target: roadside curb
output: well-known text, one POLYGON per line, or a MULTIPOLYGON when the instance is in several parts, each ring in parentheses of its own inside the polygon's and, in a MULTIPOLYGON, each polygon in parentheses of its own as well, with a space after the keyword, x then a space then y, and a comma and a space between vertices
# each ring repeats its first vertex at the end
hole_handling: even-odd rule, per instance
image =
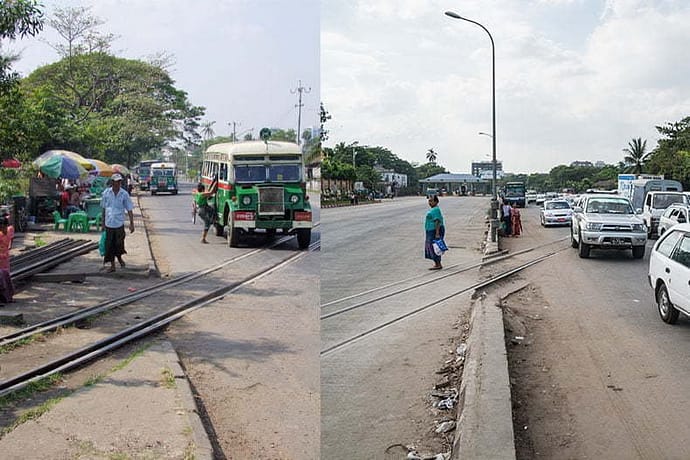
POLYGON ((141 205, 140 196, 140 191, 137 191, 136 195, 137 203, 137 208, 138 208, 141 221, 141 226, 143 229, 145 237, 147 243, 146 246, 148 253, 148 259, 147 276, 152 277, 160 277, 160 274, 156 265, 152 252, 148 231, 146 224, 146 220, 144 215, 144 211, 141 205))
POLYGON ((170 361, 173 373, 182 402, 183 408, 188 415, 190 425, 195 448, 194 453, 194 458, 198 460, 213 460, 213 449, 210 440, 199 415, 191 385, 186 374, 181 366, 179 356, 171 343, 165 340, 165 346, 174 357, 176 359, 170 361))
POLYGON ((467 352, 460 391, 461 410, 458 417, 456 433, 452 451, 452 459, 481 459, 486 458, 512 460, 516 459, 512 418, 512 407, 507 357, 504 336, 503 314, 498 296, 482 294, 472 310, 470 321, 470 333, 467 342, 467 352))

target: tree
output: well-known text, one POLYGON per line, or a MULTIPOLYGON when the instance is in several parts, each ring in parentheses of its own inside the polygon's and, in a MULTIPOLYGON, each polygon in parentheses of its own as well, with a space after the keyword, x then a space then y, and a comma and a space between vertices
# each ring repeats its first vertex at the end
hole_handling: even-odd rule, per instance
POLYGON ((426 157, 429 163, 435 164, 437 159, 437 153, 435 152, 433 148, 429 148, 426 154, 426 157))
POLYGON ((326 111, 322 101, 320 104, 320 139, 321 143, 325 142, 328 138, 328 130, 325 129, 325 123, 332 118, 330 114, 326 111))
POLYGON ((185 148, 199 141, 197 130, 205 108, 191 105, 187 99, 187 93, 174 87, 174 82, 166 71, 141 61, 122 59, 102 53, 90 53, 66 58, 56 63, 39 68, 21 82, 30 100, 36 105, 49 104, 54 114, 46 120, 49 136, 43 139, 42 150, 53 148, 65 148, 112 163, 134 164, 141 154, 179 140, 183 141, 185 148))
POLYGON ((201 123, 202 132, 201 130, 202 135, 206 141, 213 138, 215 135, 215 133, 212 127, 215 123, 215 121, 208 121, 201 123))
POLYGON ((649 171, 655 174, 662 174, 668 179, 676 179, 683 183, 684 188, 690 188, 690 160, 687 153, 690 152, 690 117, 686 117, 680 121, 656 127, 660 134, 664 137, 659 140, 657 148, 650 154, 647 164, 649 171))
POLYGON ((633 167, 633 171, 637 174, 641 173, 644 162, 647 160, 649 155, 646 151, 647 140, 644 141, 640 138, 633 138, 631 142, 628 143, 629 147, 622 150, 627 154, 624 158, 625 162, 633 167))
MULTIPOLYGON (((28 35, 34 36, 42 30, 43 26, 43 14, 40 8, 42 6, 35 0, 15 0, 0 2, 0 39, 8 39, 13 40, 17 38, 22 38, 28 35)), ((11 69, 11 65, 18 57, 14 55, 0 55, 0 94, 10 90, 13 85, 18 81, 18 74, 11 69)))

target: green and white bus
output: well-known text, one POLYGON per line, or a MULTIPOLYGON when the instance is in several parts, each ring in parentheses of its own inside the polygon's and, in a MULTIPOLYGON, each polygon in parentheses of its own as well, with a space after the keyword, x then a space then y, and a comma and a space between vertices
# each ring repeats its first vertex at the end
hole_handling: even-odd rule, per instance
POLYGON ((152 195, 163 192, 168 192, 174 195, 178 194, 177 169, 175 163, 167 162, 151 163, 151 175, 149 187, 152 195))
POLYGON ((249 141, 243 142, 214 144, 208 147, 204 155, 201 172, 202 182, 208 190, 214 179, 218 179, 218 189, 212 204, 215 208, 217 218, 215 225, 217 236, 226 235, 229 246, 237 246, 242 238, 262 229, 270 238, 279 230, 286 235, 296 234, 299 248, 304 249, 310 245, 312 222, 312 211, 306 191, 303 157, 300 147, 296 143, 267 141, 249 141))

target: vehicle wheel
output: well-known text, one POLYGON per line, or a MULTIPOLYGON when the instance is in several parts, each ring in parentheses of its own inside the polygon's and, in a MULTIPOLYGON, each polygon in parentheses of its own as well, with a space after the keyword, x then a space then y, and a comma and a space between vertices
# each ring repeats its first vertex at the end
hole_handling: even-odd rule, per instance
POLYGON ((571 238, 571 247, 574 248, 578 248, 578 242, 574 239, 573 229, 571 225, 571 230, 570 234, 571 238))
POLYGON ((679 316, 679 312, 673 305, 670 300, 666 286, 662 284, 657 291, 656 300, 657 298, 657 305, 660 316, 663 321, 669 324, 675 324, 677 321, 679 316))
POLYGON ((267 228, 266 233, 267 238, 271 239, 275 238, 276 234, 276 229, 268 229, 267 228))
POLYGON ((311 229, 297 229, 297 237, 298 245, 300 249, 305 249, 309 247, 311 236, 311 229))
POLYGON ((172 192, 173 195, 177 195, 178 193, 178 191, 176 190, 172 192))
POLYGON ((632 252, 633 258, 638 259, 640 259, 644 257, 645 251, 645 246, 633 246, 632 248, 632 252))
POLYGON ((583 242, 581 235, 580 235, 578 247, 578 254, 580 258, 588 258, 590 253, 590 246, 587 244, 583 242))
POLYGON ((221 237, 225 236, 224 235, 224 226, 218 223, 214 223, 215 232, 216 236, 221 237))
POLYGON ((540 222, 541 226, 544 227, 545 227, 545 222, 543 217, 541 217, 540 222))
POLYGON ((239 229, 235 228, 233 220, 229 218, 228 222, 227 233, 226 238, 227 236, 227 242, 229 247, 237 247, 239 243, 240 233, 239 229))
POLYGON ((155 191, 151 191, 151 195, 154 196, 156 195, 156 192, 155 191))

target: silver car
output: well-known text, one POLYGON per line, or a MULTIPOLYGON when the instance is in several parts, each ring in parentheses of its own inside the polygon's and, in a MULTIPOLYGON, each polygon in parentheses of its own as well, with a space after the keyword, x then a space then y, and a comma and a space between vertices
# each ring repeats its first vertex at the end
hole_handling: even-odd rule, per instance
POLYGON ((577 248, 580 258, 588 258, 590 254, 590 249, 631 249, 634 258, 639 259, 644 257, 647 238, 647 229, 641 217, 637 215, 629 199, 618 195, 600 194, 584 195, 574 209, 571 226, 571 244, 573 248, 577 248))
POLYGON ((564 199, 557 199, 555 200, 548 200, 544 202, 542 207, 540 210, 540 222, 542 226, 555 225, 570 225, 572 218, 572 209, 569 203, 564 199))

